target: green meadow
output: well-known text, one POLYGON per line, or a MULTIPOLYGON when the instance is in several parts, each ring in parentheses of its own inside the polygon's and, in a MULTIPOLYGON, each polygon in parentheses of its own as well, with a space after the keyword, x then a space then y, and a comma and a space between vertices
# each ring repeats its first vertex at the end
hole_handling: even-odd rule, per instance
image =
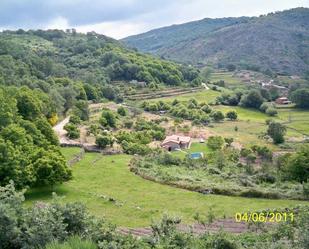
MULTIPOLYGON (((150 225, 152 219, 160 218, 164 213, 180 216, 185 223, 194 223, 193 217, 195 213, 206 214, 211 207, 218 219, 224 216, 233 217, 236 212, 241 212, 272 208, 292 207, 305 202, 292 200, 274 200, 234 197, 214 195, 205 195, 198 193, 176 188, 145 180, 129 171, 128 164, 132 156, 124 155, 102 156, 101 154, 93 153, 86 153, 83 159, 72 167, 73 173, 73 179, 70 181, 61 185, 50 188, 31 189, 26 194, 26 204, 31 205, 37 201, 52 201, 52 191, 61 197, 61 202, 80 202, 85 204, 93 215, 100 217, 105 217, 116 225, 128 227, 140 227, 150 225)), ((68 160, 75 154, 79 153, 79 148, 63 148, 62 151, 68 160)))

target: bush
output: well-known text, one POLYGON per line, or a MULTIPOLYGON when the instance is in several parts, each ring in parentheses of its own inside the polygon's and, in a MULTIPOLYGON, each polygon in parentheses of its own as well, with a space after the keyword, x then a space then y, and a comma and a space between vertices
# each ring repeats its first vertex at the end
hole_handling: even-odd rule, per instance
POLYGON ((58 242, 54 242, 49 244, 44 248, 46 249, 96 249, 98 248, 96 244, 93 242, 89 240, 84 240, 77 236, 73 236, 75 237, 70 237, 67 241, 62 243, 58 242))
POLYGON ((267 109, 265 113, 270 116, 275 116, 279 113, 278 112, 275 108, 270 108, 272 107, 268 108, 267 109))
POLYGON ((76 139, 80 137, 80 133, 78 128, 75 124, 69 123, 65 125, 64 128, 67 132, 67 136, 71 139, 76 139))
POLYGON ((123 149, 125 153, 132 155, 136 154, 141 155, 145 155, 150 153, 151 151, 151 149, 146 145, 141 144, 139 143, 135 143, 124 141, 121 144, 123 149))
POLYGON ((105 109, 102 112, 102 114, 100 120, 99 119, 100 124, 104 127, 108 127, 115 128, 116 126, 116 124, 117 120, 115 115, 111 110, 105 109))
POLYGON ((110 145, 111 147, 113 144, 113 140, 111 136, 105 135, 100 135, 96 137, 96 141, 95 141, 97 146, 102 149, 104 149, 108 146, 110 145))
POLYGON ((240 103, 241 106, 246 107, 258 109, 262 104, 264 100, 264 99, 261 95, 259 91, 255 90, 251 90, 248 94, 242 96, 240 103))
POLYGON ((298 106, 296 107, 305 108, 309 108, 309 103, 308 98, 309 100, 309 89, 307 88, 301 88, 303 89, 298 89, 293 92, 292 92, 291 96, 291 100, 298 106))
POLYGON ((117 113, 122 116, 126 116, 127 114, 127 110, 123 107, 122 106, 117 109, 117 113))
POLYGON ((68 236, 81 236, 86 237, 94 241, 114 240, 114 228, 102 220, 97 220, 88 213, 83 205, 74 203, 62 205, 58 203, 56 198, 51 204, 43 203, 39 203, 29 208, 25 207, 23 203, 24 199, 23 193, 16 193, 13 182, 5 187, 0 187, 0 241, 1 249, 23 248, 25 249, 40 248, 44 248, 46 244, 56 241, 62 241, 68 239, 68 236))
POLYGON ((217 150, 222 149, 222 148, 224 144, 224 139, 220 136, 210 136, 207 141, 207 145, 210 149, 215 150, 217 150))
POLYGON ((126 119, 128 120, 125 120, 123 124, 125 128, 130 129, 133 127, 134 122, 132 120, 126 119))
POLYGON ((286 161, 285 162, 284 169, 286 174, 288 178, 299 181, 300 182, 306 182, 309 178, 309 145, 305 145, 300 148, 296 153, 288 156, 286 161))
POLYGON ((71 123, 77 125, 81 123, 81 119, 77 116, 75 115, 71 115, 69 121, 71 123))
POLYGON ((216 111, 212 113, 211 116, 214 120, 214 121, 218 122, 224 120, 225 116, 224 115, 221 111, 216 111))
POLYGON ((277 144, 283 143, 285 141, 284 136, 286 132, 286 127, 280 123, 276 122, 271 122, 270 124, 269 122, 267 133, 273 140, 274 143, 277 144))
POLYGON ((226 117, 230 120, 237 120, 238 116, 237 112, 235 111, 230 111, 226 113, 226 117))

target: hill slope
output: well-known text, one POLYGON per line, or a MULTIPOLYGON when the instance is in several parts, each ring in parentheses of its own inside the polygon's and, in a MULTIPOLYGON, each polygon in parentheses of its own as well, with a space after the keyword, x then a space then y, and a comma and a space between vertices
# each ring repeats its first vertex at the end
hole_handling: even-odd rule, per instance
POLYGON ((71 79, 93 84, 103 84, 115 80, 135 80, 148 82, 165 83, 171 85, 177 85, 183 82, 189 82, 195 79, 198 75, 198 71, 191 67, 184 67, 172 62, 162 60, 149 55, 145 55, 124 47, 121 43, 105 36, 94 33, 82 34, 76 33, 74 30, 66 32, 58 30, 31 30, 26 32, 22 30, 16 31, 8 31, 0 32, 0 84, 11 85, 23 85, 27 82, 30 84, 38 80, 45 80, 51 77, 57 78, 62 77, 67 77, 71 79))
POLYGON ((135 47, 145 52, 149 52, 155 54, 177 61, 196 64, 210 64, 226 66, 229 64, 234 64, 245 68, 258 69, 264 71, 270 69, 275 72, 291 74, 303 74, 309 70, 309 8, 298 8, 281 12, 273 13, 258 17, 251 17, 208 19, 177 25, 162 28, 150 31, 146 33, 125 38, 121 40, 131 47, 135 47))

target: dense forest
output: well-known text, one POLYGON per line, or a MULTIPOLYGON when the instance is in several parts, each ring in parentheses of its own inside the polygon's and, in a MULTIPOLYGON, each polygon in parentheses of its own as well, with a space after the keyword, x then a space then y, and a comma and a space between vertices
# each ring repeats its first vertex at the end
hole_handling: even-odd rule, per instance
POLYGON ((177 61, 196 64, 209 64, 220 67, 227 67, 231 64, 243 69, 257 70, 263 72, 270 70, 274 73, 304 75, 309 69, 309 57, 308 59, 309 49, 308 43, 309 35, 308 27, 309 19, 309 10, 306 8, 298 8, 280 12, 272 13, 258 17, 223 18, 213 19, 208 18, 198 21, 156 29, 142 34, 128 37, 121 40, 129 46, 137 48, 144 52, 148 52, 177 61))
POLYGON ((49 88, 41 80, 47 80, 51 78, 67 77, 73 80, 91 84, 98 84, 102 85, 117 80, 133 80, 144 81, 148 83, 164 83, 170 85, 178 85, 185 82, 190 82, 197 78, 198 72, 192 68, 185 67, 169 62, 165 61, 124 48, 119 42, 105 36, 94 33, 80 34, 72 30, 63 31, 55 30, 44 31, 40 30, 26 32, 22 30, 14 31, 5 31, 0 34, 0 83, 6 85, 27 85, 33 88, 35 84, 40 86, 40 88, 49 88))

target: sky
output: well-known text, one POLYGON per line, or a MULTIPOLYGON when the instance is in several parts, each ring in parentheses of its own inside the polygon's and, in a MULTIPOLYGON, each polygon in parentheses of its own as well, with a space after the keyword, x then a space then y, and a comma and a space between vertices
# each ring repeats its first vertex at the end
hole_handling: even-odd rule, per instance
POLYGON ((175 24, 183 23, 208 17, 211 18, 249 16, 255 16, 297 7, 309 7, 309 0, 0 0, 0 30, 8 29, 15 30, 20 28, 25 29, 59 29, 76 28, 77 31, 82 32, 94 31, 118 39, 132 35, 145 32, 152 29, 175 24))

